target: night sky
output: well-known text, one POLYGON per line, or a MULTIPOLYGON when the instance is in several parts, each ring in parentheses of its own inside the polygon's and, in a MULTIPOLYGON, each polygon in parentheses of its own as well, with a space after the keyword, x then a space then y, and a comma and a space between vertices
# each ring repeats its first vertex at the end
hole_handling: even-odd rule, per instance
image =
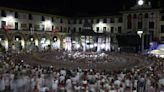
MULTIPOLYGON (((126 9, 128 9, 136 4, 136 0, 75 0, 77 1, 73 0, 0 0, 0 6, 9 7, 11 8, 22 9, 39 12, 54 14, 60 15, 71 16, 85 16, 102 15, 109 15, 113 13, 115 13, 122 10, 123 5, 125 5, 126 9)), ((158 3, 158 0, 148 0, 152 2, 153 7, 157 7, 158 3)), ((164 0, 160 0, 161 1, 161 5, 163 8, 164 4, 164 0)))

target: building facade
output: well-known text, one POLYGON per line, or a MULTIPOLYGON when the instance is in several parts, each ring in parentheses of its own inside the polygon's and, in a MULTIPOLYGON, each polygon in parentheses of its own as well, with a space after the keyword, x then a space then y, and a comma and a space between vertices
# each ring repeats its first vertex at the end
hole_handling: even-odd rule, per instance
MULTIPOLYGON (((153 9, 150 2, 146 2, 141 0, 139 0, 135 6, 128 10, 122 11, 121 11, 116 15, 109 16, 91 17, 74 17, 60 16, 48 14, 34 12, 14 9, 4 7, 0 7, 0 42, 3 47, 7 50, 11 49, 16 51, 25 50, 30 50, 37 49, 42 50, 52 48, 50 49, 68 48, 68 42, 73 40, 67 36, 73 33, 79 33, 83 31, 84 31, 84 25, 87 23, 91 24, 91 27, 95 33, 107 33, 109 34, 110 42, 109 40, 110 45, 109 50, 117 48, 117 45, 116 34, 121 33, 125 33, 130 31, 133 32, 138 32, 141 36, 145 34, 151 34, 150 40, 153 40, 154 38, 158 39, 162 41, 164 40, 164 13, 162 13, 162 9, 158 8, 159 9, 153 9)), ((82 43, 78 43, 78 47, 81 47, 82 43)))

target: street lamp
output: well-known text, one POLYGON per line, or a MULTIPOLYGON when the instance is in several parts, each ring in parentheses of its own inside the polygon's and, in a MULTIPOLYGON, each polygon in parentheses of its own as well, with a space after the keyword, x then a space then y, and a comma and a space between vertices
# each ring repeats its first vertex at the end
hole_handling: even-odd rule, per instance
POLYGON ((141 45, 140 47, 141 49, 142 54, 144 50, 144 35, 143 31, 137 31, 137 34, 140 36, 141 40, 141 45))

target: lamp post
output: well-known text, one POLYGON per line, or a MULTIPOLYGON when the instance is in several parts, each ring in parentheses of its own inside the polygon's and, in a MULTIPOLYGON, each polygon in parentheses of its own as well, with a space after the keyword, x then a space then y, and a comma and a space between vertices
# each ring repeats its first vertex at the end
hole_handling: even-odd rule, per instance
POLYGON ((140 47, 141 49, 142 54, 144 50, 144 35, 143 31, 137 31, 137 34, 140 36, 141 40, 141 45, 140 47))

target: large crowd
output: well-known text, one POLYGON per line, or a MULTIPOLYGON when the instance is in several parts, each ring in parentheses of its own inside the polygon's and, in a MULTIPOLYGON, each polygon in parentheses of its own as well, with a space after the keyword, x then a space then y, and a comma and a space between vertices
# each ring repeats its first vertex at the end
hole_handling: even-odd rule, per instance
MULTIPOLYGON (((64 69, 66 68, 57 69, 53 66, 44 66, 41 64, 27 64, 29 63, 22 61, 24 60, 15 59, 17 55, 11 55, 13 54, 6 53, 0 58, 2 58, 0 62, 0 92, 164 92, 164 84, 160 83, 160 79, 164 78, 163 72, 164 73, 163 67, 164 69, 164 64, 163 59, 154 57, 149 57, 152 61, 152 65, 145 65, 145 67, 137 67, 137 66, 130 69, 126 69, 115 71, 116 70, 110 71, 103 70, 101 71, 97 71, 94 69, 83 69, 79 68, 75 69, 64 69)), ((126 54, 125 55, 127 58, 126 54)))

